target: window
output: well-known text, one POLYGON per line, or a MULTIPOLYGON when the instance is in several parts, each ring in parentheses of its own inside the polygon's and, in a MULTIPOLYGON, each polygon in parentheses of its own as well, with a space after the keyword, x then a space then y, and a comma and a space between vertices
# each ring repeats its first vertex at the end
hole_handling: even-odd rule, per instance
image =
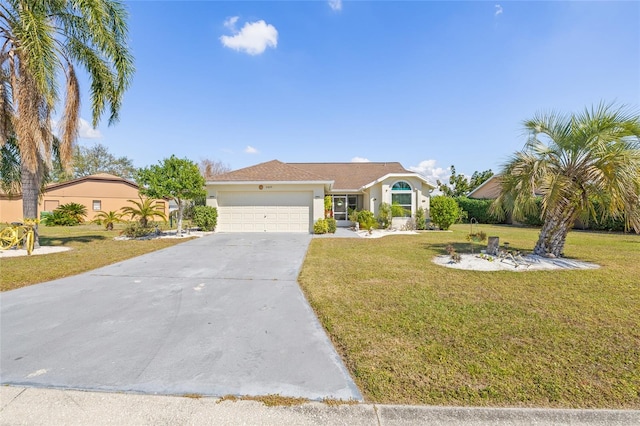
MULTIPOLYGON (((412 212, 412 202, 413 198, 411 186, 407 182, 401 181, 394 183, 391 190, 392 194, 392 205, 399 205, 403 210, 401 217, 410 217, 412 212)), ((394 216, 401 216, 397 212, 394 216)))
POLYGON ((93 200, 92 205, 93 212, 94 211, 98 211, 102 210, 101 207, 101 200, 93 200))

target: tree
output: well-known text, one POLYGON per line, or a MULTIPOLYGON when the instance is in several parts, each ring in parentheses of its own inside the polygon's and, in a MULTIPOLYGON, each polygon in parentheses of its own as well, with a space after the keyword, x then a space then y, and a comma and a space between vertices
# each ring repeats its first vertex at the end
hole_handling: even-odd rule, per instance
MULTIPOLYGON (((0 31, 3 41, 0 53, 0 148, 11 138, 15 137, 20 158, 23 217, 37 218, 38 199, 55 139, 51 121, 59 102, 58 75, 64 75, 64 106, 59 128, 59 154, 64 167, 70 163, 79 128, 80 90, 75 64, 84 69, 91 83, 91 102, 94 128, 107 108, 109 112, 109 125, 117 121, 122 98, 133 73, 133 62, 126 43, 127 34, 126 11, 118 0, 96 0, 89 2, 74 0, 43 1, 39 0, 6 0, 0 6, 0 31)), ((36 245, 38 239, 36 228, 36 245)))
POLYGON ((170 158, 162 160, 159 165, 155 165, 139 170, 135 177, 140 187, 140 193, 147 196, 155 198, 169 198, 174 200, 178 204, 177 221, 177 230, 179 235, 182 230, 182 222, 184 209, 187 201, 206 196, 206 192, 204 188, 205 180, 196 164, 187 159, 181 159, 172 155, 170 158))
POLYGON ((0 187, 2 191, 8 194, 13 195, 20 192, 20 157, 18 147, 14 137, 11 137, 0 149, 0 187))
POLYGON ((640 233, 640 116, 624 107, 602 103, 581 113, 568 115, 555 112, 537 114, 533 119, 524 122, 524 127, 530 135, 522 151, 515 153, 504 166, 501 174, 502 191, 492 207, 499 215, 503 209, 513 214, 514 219, 521 220, 536 207, 536 196, 541 197, 541 215, 543 223, 533 254, 558 256, 562 255, 567 234, 578 217, 597 220, 624 217, 627 230, 631 228, 640 233), (600 217, 595 217, 597 204, 607 207, 600 209, 600 217))
POLYGON ((94 223, 105 226, 105 230, 113 230, 115 223, 119 223, 123 221, 122 218, 123 214, 115 211, 110 211, 108 212, 100 210, 94 217, 92 221, 94 223))
POLYGON ((131 219, 137 219, 142 227, 146 228, 150 219, 153 220, 154 217, 160 217, 166 222, 167 219, 164 213, 164 208, 155 201, 149 198, 145 199, 140 196, 140 201, 126 200, 135 206, 126 206, 121 209, 124 215, 129 215, 131 219))
POLYGON ((468 193, 474 190, 494 175, 493 171, 490 169, 480 172, 474 171, 469 182, 469 189, 468 193))
POLYGON ((453 198, 446 196, 436 196, 431 198, 430 203, 430 215, 432 222, 439 226, 443 230, 447 230, 450 226, 458 221, 461 212, 457 203, 453 198))
POLYGON ((451 197, 458 197, 465 196, 494 175, 491 169, 480 172, 475 171, 469 180, 464 174, 456 174, 456 170, 454 165, 450 166, 451 174, 449 180, 449 184, 445 184, 438 180, 437 183, 438 188, 442 193, 443 195, 451 197))
POLYGON ((62 181, 91 175, 101 173, 107 173, 121 177, 126 179, 133 180, 137 169, 133 164, 132 160, 125 156, 117 157, 110 153, 107 147, 101 144, 97 144, 91 147, 81 146, 76 147, 71 161, 72 173, 68 173, 57 161, 54 173, 53 180, 58 181, 62 181))
POLYGON ((231 171, 230 166, 220 161, 207 159, 201 159, 198 166, 203 177, 207 180, 217 175, 223 174, 231 171))

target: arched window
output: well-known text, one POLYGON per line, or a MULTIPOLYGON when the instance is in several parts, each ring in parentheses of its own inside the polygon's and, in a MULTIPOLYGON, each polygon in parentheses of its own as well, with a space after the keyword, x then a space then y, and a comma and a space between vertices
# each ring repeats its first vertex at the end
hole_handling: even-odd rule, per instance
POLYGON ((412 213, 412 202, 413 198, 412 193, 412 188, 408 182, 402 181, 398 181, 392 186, 391 191, 392 201, 392 205, 399 205, 403 210, 402 216, 406 217, 410 217, 412 213))

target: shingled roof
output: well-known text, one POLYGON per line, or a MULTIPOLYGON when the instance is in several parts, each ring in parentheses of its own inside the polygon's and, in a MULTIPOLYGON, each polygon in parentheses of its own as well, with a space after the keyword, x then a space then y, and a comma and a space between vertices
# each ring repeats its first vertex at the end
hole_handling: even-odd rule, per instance
POLYGON ((283 181, 290 182, 310 181, 317 182, 329 182, 331 179, 291 165, 283 163, 277 160, 267 162, 244 168, 211 177, 208 181, 215 182, 225 182, 248 181, 255 182, 259 181, 266 182, 279 182, 283 181))
POLYGON ((334 181, 333 190, 358 190, 364 186, 375 181, 384 176, 392 173, 397 174, 414 173, 407 170, 398 162, 351 162, 347 163, 286 163, 288 164, 315 174, 324 176, 334 181))
POLYGON ((332 183, 332 190, 357 191, 381 178, 390 174, 412 174, 416 173, 405 169, 399 162, 365 162, 359 163, 355 162, 343 163, 284 163, 277 160, 267 162, 211 177, 208 182, 313 182, 332 183))

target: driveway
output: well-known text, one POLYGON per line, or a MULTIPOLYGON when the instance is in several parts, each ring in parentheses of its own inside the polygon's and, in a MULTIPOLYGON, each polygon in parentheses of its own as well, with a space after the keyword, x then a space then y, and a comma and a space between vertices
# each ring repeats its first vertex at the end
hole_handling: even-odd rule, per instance
POLYGON ((362 400, 360 394, 300 290, 296 279, 312 236, 304 234, 215 234, 79 275, 0 294, 0 381, 5 384, 92 390, 170 394, 233 395, 257 395, 276 394, 314 399, 331 398, 362 400))

